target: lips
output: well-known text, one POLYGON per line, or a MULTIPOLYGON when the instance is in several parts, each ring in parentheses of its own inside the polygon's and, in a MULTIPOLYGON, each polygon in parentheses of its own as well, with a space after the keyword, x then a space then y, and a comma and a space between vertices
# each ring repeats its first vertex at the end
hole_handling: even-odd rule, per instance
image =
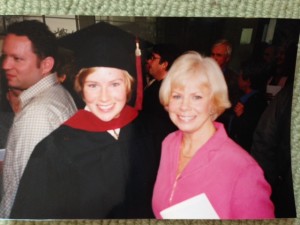
POLYGON ((16 77, 15 75, 10 74, 6 74, 7 81, 8 80, 10 80, 16 77))
POLYGON ((113 107, 113 104, 106 105, 96 104, 97 108, 101 110, 102 111, 106 112, 110 111, 113 107))

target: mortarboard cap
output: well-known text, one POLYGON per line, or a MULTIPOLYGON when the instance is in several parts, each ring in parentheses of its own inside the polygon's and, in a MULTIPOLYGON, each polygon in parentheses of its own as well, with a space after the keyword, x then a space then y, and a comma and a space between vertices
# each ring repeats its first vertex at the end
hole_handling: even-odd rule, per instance
POLYGON ((125 42, 116 37, 112 37, 101 35, 103 36, 97 36, 89 38, 87 42, 80 47, 82 48, 78 51, 79 55, 77 55, 77 63, 78 69, 90 67, 110 67, 125 70, 132 76, 135 77, 135 57, 134 53, 135 49, 135 42, 131 43, 125 42))

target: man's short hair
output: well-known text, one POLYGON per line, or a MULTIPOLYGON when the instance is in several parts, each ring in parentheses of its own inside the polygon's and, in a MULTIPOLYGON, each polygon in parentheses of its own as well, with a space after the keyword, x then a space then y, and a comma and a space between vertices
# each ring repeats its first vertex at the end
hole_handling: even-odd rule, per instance
POLYGON ((7 27, 6 34, 13 34, 19 36, 25 36, 31 41, 32 45, 32 50, 38 57, 41 60, 47 57, 53 57, 55 61, 56 61, 58 45, 57 44, 57 40, 55 34, 50 31, 49 27, 45 24, 39 21, 35 20, 24 20, 24 21, 12 23, 7 27))
POLYGON ((166 61, 168 62, 168 65, 166 69, 168 70, 173 63, 175 59, 179 56, 179 52, 176 46, 171 44, 167 44, 161 43, 162 44, 157 44, 153 46, 152 50, 152 54, 153 53, 160 55, 161 59, 160 58, 160 63, 162 63, 166 61))

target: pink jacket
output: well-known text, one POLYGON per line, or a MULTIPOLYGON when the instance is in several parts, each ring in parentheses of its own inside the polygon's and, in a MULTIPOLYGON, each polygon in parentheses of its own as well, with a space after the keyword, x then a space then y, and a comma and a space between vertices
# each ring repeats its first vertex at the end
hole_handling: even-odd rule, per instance
POLYGON ((222 219, 259 219, 274 218, 274 207, 270 199, 271 192, 271 188, 264 178, 263 171, 252 157, 243 149, 228 137, 222 123, 215 122, 217 131, 214 135, 194 156, 176 181, 176 173, 182 136, 182 131, 176 131, 168 135, 165 139, 162 145, 162 153, 160 165, 154 189, 152 204, 153 210, 156 218, 161 219, 160 212, 169 207, 201 193, 205 193, 221 220, 222 219))

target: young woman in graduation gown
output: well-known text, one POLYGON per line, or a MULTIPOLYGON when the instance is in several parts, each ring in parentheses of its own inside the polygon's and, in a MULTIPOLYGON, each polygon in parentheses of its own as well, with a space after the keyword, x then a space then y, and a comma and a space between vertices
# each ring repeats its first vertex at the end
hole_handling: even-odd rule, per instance
POLYGON ((75 88, 82 96, 86 104, 85 109, 80 110, 72 117, 37 145, 29 161, 22 177, 10 218, 34 219, 65 218, 87 219, 104 218, 152 218, 151 199, 156 172, 152 137, 145 128, 142 120, 137 111, 126 103, 131 93, 132 77, 119 65, 99 66, 80 70, 75 81, 75 88))

